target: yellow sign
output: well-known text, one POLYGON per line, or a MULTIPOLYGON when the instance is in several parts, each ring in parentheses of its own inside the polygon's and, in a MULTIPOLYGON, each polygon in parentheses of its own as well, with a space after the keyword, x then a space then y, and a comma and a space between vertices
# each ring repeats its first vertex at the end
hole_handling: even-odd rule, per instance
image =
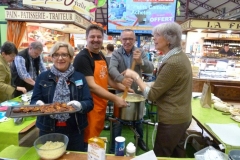
POLYGON ((65 22, 75 24, 85 29, 90 25, 91 25, 91 22, 90 22, 86 19, 74 11, 67 11, 69 12, 63 11, 56 11, 58 12, 43 10, 30 11, 28 10, 17 10, 5 9, 5 19, 7 20, 26 21, 42 22, 43 23, 49 22, 53 23, 60 22, 65 22))
POLYGON ((35 6, 47 7, 56 9, 67 10, 74 10, 79 13, 87 16, 91 17, 92 20, 95 20, 95 12, 90 13, 92 12, 87 11, 88 8, 94 6, 93 2, 91 2, 84 0, 23 0, 23 4, 35 6))
POLYGON ((210 29, 227 30, 240 30, 240 21, 229 20, 223 21, 225 20, 218 20, 200 19, 191 19, 181 24, 182 29, 184 30, 196 28, 201 29, 210 29))

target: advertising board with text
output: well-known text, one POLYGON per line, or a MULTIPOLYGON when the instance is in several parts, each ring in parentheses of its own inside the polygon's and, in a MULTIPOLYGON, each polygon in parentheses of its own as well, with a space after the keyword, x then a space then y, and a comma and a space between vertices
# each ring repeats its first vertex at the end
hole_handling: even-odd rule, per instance
POLYGON ((108 34, 117 34, 121 33, 122 30, 127 29, 132 29, 134 30, 136 34, 149 34, 150 36, 153 27, 157 25, 162 23, 173 22, 175 21, 176 10, 176 6, 177 0, 108 0, 108 34))

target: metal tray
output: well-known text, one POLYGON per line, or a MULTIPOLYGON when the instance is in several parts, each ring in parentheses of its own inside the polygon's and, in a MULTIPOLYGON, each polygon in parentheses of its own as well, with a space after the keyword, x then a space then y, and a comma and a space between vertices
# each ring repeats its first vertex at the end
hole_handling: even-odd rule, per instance
MULTIPOLYGON (((31 112, 23 113, 24 112, 17 113, 13 112, 13 109, 19 107, 42 107, 38 105, 22 105, 20 106, 9 106, 6 112, 5 116, 8 117, 13 118, 26 117, 37 116, 52 115, 57 114, 70 113, 74 113, 80 111, 80 109, 74 105, 71 105, 76 109, 73 111, 69 111, 59 112, 55 112, 43 113, 40 111, 35 112, 31 112)), ((46 104, 43 106, 49 105, 51 104, 46 104)))

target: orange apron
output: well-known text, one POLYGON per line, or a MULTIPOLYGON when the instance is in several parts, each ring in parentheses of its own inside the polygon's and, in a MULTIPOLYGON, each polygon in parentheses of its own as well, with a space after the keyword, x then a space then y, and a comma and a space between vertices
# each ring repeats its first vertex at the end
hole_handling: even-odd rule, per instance
MULTIPOLYGON (((92 98, 93 96, 94 107, 92 111, 91 111, 87 114, 88 124, 87 128, 85 128, 84 133, 84 142, 88 143, 88 139, 92 138, 93 137, 99 136, 104 127, 105 116, 106 114, 107 100, 101 98, 91 92, 92 98)), ((107 90, 108 84, 108 72, 107 65, 102 56, 102 60, 95 60, 94 63, 95 67, 94 74, 94 80, 96 84, 107 90)), ((91 51, 90 53, 88 49, 89 54, 92 57, 91 51)))

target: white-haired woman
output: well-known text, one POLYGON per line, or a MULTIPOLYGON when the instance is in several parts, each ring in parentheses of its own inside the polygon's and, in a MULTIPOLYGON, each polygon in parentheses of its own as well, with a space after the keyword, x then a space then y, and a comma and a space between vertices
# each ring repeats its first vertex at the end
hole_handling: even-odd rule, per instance
POLYGON ((87 113, 93 109, 93 100, 87 83, 84 75, 79 72, 75 71, 71 63, 74 55, 73 47, 68 43, 62 42, 56 42, 50 50, 50 54, 52 57, 54 65, 49 70, 42 73, 38 76, 35 84, 31 101, 31 104, 35 104, 42 105, 55 102, 63 102, 68 104, 66 105, 70 105, 74 104, 79 110, 78 112, 69 114, 67 113, 39 116, 37 117, 36 126, 40 129, 39 135, 41 136, 50 133, 61 133, 67 135, 69 139, 67 150, 76 151, 84 151, 84 130, 88 124, 87 117, 87 113))
POLYGON ((133 78, 137 83, 143 92, 145 97, 149 100, 156 102, 158 109, 158 128, 154 147, 154 151, 157 156, 164 157, 185 157, 184 144, 185 138, 185 133, 191 122, 192 118, 191 102, 192 86, 192 76, 191 65, 187 56, 182 50, 181 45, 181 37, 182 33, 180 25, 176 23, 165 23, 154 27, 153 32, 155 48, 160 51, 165 55, 159 68, 158 74, 155 82, 152 87, 148 87, 141 79, 135 71, 129 70, 125 71, 125 76, 133 78))

